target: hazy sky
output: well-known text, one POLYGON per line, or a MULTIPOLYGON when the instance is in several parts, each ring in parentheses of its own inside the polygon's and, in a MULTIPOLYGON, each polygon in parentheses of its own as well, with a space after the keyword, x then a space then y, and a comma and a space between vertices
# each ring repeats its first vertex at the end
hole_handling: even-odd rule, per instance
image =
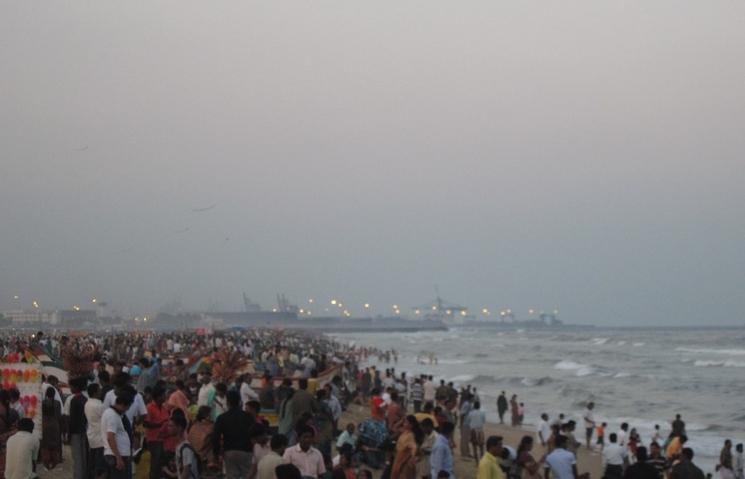
POLYGON ((65 307, 97 297, 108 300, 125 314, 180 301, 184 308, 204 309, 213 301, 225 310, 238 310, 242 291, 269 308, 277 291, 295 300, 342 298, 356 313, 367 300, 381 313, 395 303, 407 307, 430 301, 438 284, 443 297, 477 309, 510 307, 524 317, 528 308, 560 308, 565 321, 604 324, 744 324, 745 313, 745 3, 736 1, 606 1, 540 2, 340 1, 280 2, 100 1, 34 2, 8 0, 0 5, 0 309, 37 299, 45 307, 65 307))

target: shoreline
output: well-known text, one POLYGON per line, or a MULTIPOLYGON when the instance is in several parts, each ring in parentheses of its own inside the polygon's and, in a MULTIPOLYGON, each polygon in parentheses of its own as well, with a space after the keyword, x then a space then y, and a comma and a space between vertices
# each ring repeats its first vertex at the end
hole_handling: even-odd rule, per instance
MULTIPOLYGON (((485 436, 496 435, 503 437, 503 444, 511 447, 516 448, 523 436, 528 435, 535 438, 536 434, 533 430, 523 427, 514 428, 505 424, 504 425, 488 421, 485 425, 485 436)), ((591 478, 602 478, 602 466, 601 455, 596 452, 589 451, 582 445, 577 452, 577 464, 579 474, 589 473, 591 478)), ((467 479, 476 477, 478 462, 471 457, 466 458, 460 455, 460 451, 457 446, 453 451, 455 475, 457 479, 467 479)), ((340 426, 352 421, 356 425, 369 417, 369 407, 357 404, 350 404, 340 420, 340 426)), ((535 459, 539 460, 544 454, 544 448, 537 441, 532 453, 535 459)), ((379 478, 383 470, 375 470, 363 465, 363 469, 371 470, 375 479, 379 478)), ((460 432, 457 426, 453 438, 455 444, 459 444, 460 432)), ((407 410, 407 414, 412 412, 407 410)))

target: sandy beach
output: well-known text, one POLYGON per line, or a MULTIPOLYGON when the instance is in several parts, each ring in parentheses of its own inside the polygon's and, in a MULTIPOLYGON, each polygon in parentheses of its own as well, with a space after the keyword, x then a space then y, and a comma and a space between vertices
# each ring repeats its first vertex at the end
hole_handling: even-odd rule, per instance
MULTIPOLYGON (((535 435, 534 431, 524 428, 515 428, 505 425, 487 423, 485 430, 485 436, 498 435, 503 437, 505 445, 516 447, 524 435, 535 435)), ((601 454, 590 452, 582 446, 577 452, 578 474, 589 473, 591 479, 596 479, 602 476, 601 454)), ((458 449, 454 450, 455 472, 458 479, 476 478, 477 463, 474 459, 461 457, 458 449)), ((351 422, 358 424, 369 417, 369 408, 351 403, 343 415, 340 424, 351 422)), ((532 453, 537 460, 543 455, 543 448, 539 445, 532 453)), ((379 478, 383 470, 372 470, 374 478, 379 478)), ((459 433, 457 427, 454 438, 457 445, 459 442, 459 433)))

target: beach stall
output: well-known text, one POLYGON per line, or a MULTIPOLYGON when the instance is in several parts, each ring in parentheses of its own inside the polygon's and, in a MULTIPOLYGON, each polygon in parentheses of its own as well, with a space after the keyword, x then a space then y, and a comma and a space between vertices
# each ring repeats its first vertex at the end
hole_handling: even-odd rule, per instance
POLYGON ((42 377, 43 365, 34 355, 27 351, 23 354, 13 353, 6 355, 0 362, 0 376, 2 388, 8 390, 17 389, 20 394, 20 400, 24 413, 24 417, 32 419, 35 424, 34 432, 37 436, 41 434, 42 377))

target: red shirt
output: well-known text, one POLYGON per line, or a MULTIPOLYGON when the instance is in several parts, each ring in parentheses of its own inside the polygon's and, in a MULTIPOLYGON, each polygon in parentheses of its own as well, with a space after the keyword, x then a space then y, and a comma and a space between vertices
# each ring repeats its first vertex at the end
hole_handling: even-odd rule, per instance
POLYGON ((383 420, 386 417, 382 408, 384 404, 382 397, 378 396, 373 396, 370 400, 371 416, 375 419, 383 420))
POLYGON ((163 439, 160 432, 165 429, 165 426, 170 417, 169 413, 165 406, 159 406, 152 400, 147 406, 147 416, 146 421, 147 423, 159 425, 159 427, 153 428, 146 428, 145 436, 148 442, 161 442, 163 439))

